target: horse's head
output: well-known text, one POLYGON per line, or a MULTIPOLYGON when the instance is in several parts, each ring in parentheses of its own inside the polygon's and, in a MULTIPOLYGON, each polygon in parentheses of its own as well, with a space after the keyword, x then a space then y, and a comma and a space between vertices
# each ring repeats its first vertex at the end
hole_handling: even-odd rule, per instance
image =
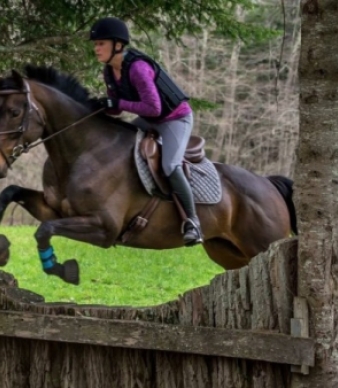
POLYGON ((37 106, 33 100, 31 94, 29 82, 13 69, 10 77, 0 79, 0 178, 6 177, 8 168, 25 149, 29 144, 41 136, 44 128, 44 123, 42 115, 39 111, 37 106))

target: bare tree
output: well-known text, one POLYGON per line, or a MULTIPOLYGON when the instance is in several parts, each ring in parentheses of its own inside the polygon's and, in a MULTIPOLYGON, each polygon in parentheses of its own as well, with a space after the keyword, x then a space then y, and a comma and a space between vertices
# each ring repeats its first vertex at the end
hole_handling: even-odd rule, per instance
MULTIPOLYGON (((210 34, 205 33, 202 40, 189 37, 184 38, 185 47, 179 47, 166 43, 161 50, 165 53, 161 58, 165 64, 192 96, 212 101, 218 104, 218 109, 207 111, 198 111, 195 115, 195 132, 206 137, 209 157, 216 161, 237 164, 261 174, 277 173, 292 176, 295 157, 295 149, 298 139, 298 122, 299 118, 298 99, 298 76, 297 72, 300 44, 299 0, 286 4, 287 22, 285 33, 265 43, 248 45, 241 42, 226 41, 214 37, 210 34)), ((268 27, 275 28, 276 23, 283 27, 283 18, 279 1, 270 2, 264 20, 268 27)), ((241 11, 237 18, 245 20, 247 16, 241 11)))
POLYGON ((338 21, 338 9, 335 2, 328 0, 302 0, 302 39, 300 65, 300 143, 295 174, 299 227, 300 231, 298 257, 298 294, 307 300, 310 310, 310 336, 316 339, 316 364, 308 376, 293 376, 292 388, 334 388, 338 386, 338 340, 337 336, 338 318, 338 225, 337 216, 338 212, 337 189, 338 166, 337 162, 338 126, 337 114, 338 104, 337 94, 338 82, 337 78, 338 68, 337 54, 338 44, 336 28, 338 21))

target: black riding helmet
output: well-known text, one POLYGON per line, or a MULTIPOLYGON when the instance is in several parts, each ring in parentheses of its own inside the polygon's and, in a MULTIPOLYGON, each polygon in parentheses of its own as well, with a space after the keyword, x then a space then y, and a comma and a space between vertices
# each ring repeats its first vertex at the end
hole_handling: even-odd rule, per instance
POLYGON ((90 40, 108 40, 120 41, 124 44, 129 44, 129 32, 127 27, 125 23, 121 20, 117 18, 113 17, 107 17, 98 20, 94 24, 91 29, 90 34, 90 40))

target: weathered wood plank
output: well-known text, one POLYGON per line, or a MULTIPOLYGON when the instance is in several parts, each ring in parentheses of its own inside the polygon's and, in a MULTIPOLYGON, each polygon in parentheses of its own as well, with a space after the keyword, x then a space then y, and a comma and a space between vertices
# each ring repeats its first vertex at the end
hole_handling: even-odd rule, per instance
POLYGON ((278 320, 279 331, 286 334, 290 334, 290 321, 293 315, 293 299, 296 294, 296 276, 297 254, 297 244, 298 240, 296 238, 287 240, 283 242, 275 243, 273 247, 275 254, 270 257, 269 262, 272 293, 277 314, 278 320))
POLYGON ((183 369, 182 367, 185 355, 181 354, 175 354, 175 356, 169 352, 155 352, 156 376, 156 381, 154 386, 157 388, 167 388, 182 387, 183 375, 183 369))
MULTIPOLYGON (((280 331, 277 314, 277 308, 273 294, 273 274, 277 272, 271 270, 271 264, 276 261, 277 252, 281 249, 279 241, 275 244, 270 245, 269 250, 256 256, 249 264, 249 284, 252 306, 252 310, 251 329, 258 330, 269 330, 280 331)), ((262 362, 253 362, 251 368, 252 388, 271 387, 282 388, 277 384, 281 380, 276 376, 280 376, 280 365, 273 365, 262 362)), ((285 259, 282 256, 281 260, 285 259)))
MULTIPOLYGON (((214 288, 213 297, 215 302, 214 306, 216 314, 215 326, 228 329, 251 329, 250 304, 250 293, 248 287, 248 267, 245 267, 240 270, 231 270, 222 275, 215 283, 213 280, 214 288)), ((214 357, 211 361, 210 365, 212 385, 212 388, 232 387, 241 388, 247 388, 249 381, 247 370, 247 365, 250 361, 242 359, 219 357, 214 357)))
MULTIPOLYGON (((209 320, 209 294, 208 285, 191 290, 183 295, 179 300, 179 324, 187 326, 204 326, 208 324, 209 320)), ((188 354, 182 358, 180 368, 182 371, 182 380, 185 388, 211 388, 209 380, 208 365, 207 357, 197 356, 194 354, 188 354)))
POLYGON ((267 253, 262 253, 252 259, 249 265, 249 278, 251 294, 252 310, 252 328, 266 330, 276 330, 278 321, 277 321, 273 303, 271 282, 270 277, 269 269, 267 265, 266 256, 271 257, 275 253, 272 245, 267 253))
MULTIPOLYGON (((294 297, 294 317, 291 321, 291 333, 293 336, 307 338, 309 337, 309 314, 308 305, 306 299, 299 297, 294 297)), ((310 373, 309 368, 306 364, 301 366, 291 366, 291 371, 293 372, 300 373, 306 375, 310 373)))
POLYGON ((205 327, 191 326, 163 325, 144 322, 103 319, 80 317, 56 316, 28 313, 23 313, 7 311, 0 311, 0 335, 6 336, 65 342, 90 344, 138 349, 147 349, 220 356, 242 358, 272 362, 314 366, 314 343, 313 339, 296 338, 282 334, 205 327))

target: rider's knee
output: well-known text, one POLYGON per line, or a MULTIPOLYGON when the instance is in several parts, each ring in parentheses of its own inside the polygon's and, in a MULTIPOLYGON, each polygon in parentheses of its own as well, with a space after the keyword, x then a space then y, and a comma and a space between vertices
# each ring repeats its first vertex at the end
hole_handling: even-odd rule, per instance
POLYGON ((165 176, 168 177, 172 175, 172 174, 177 168, 181 168, 181 164, 172 163, 168 164, 163 163, 162 166, 165 176))

